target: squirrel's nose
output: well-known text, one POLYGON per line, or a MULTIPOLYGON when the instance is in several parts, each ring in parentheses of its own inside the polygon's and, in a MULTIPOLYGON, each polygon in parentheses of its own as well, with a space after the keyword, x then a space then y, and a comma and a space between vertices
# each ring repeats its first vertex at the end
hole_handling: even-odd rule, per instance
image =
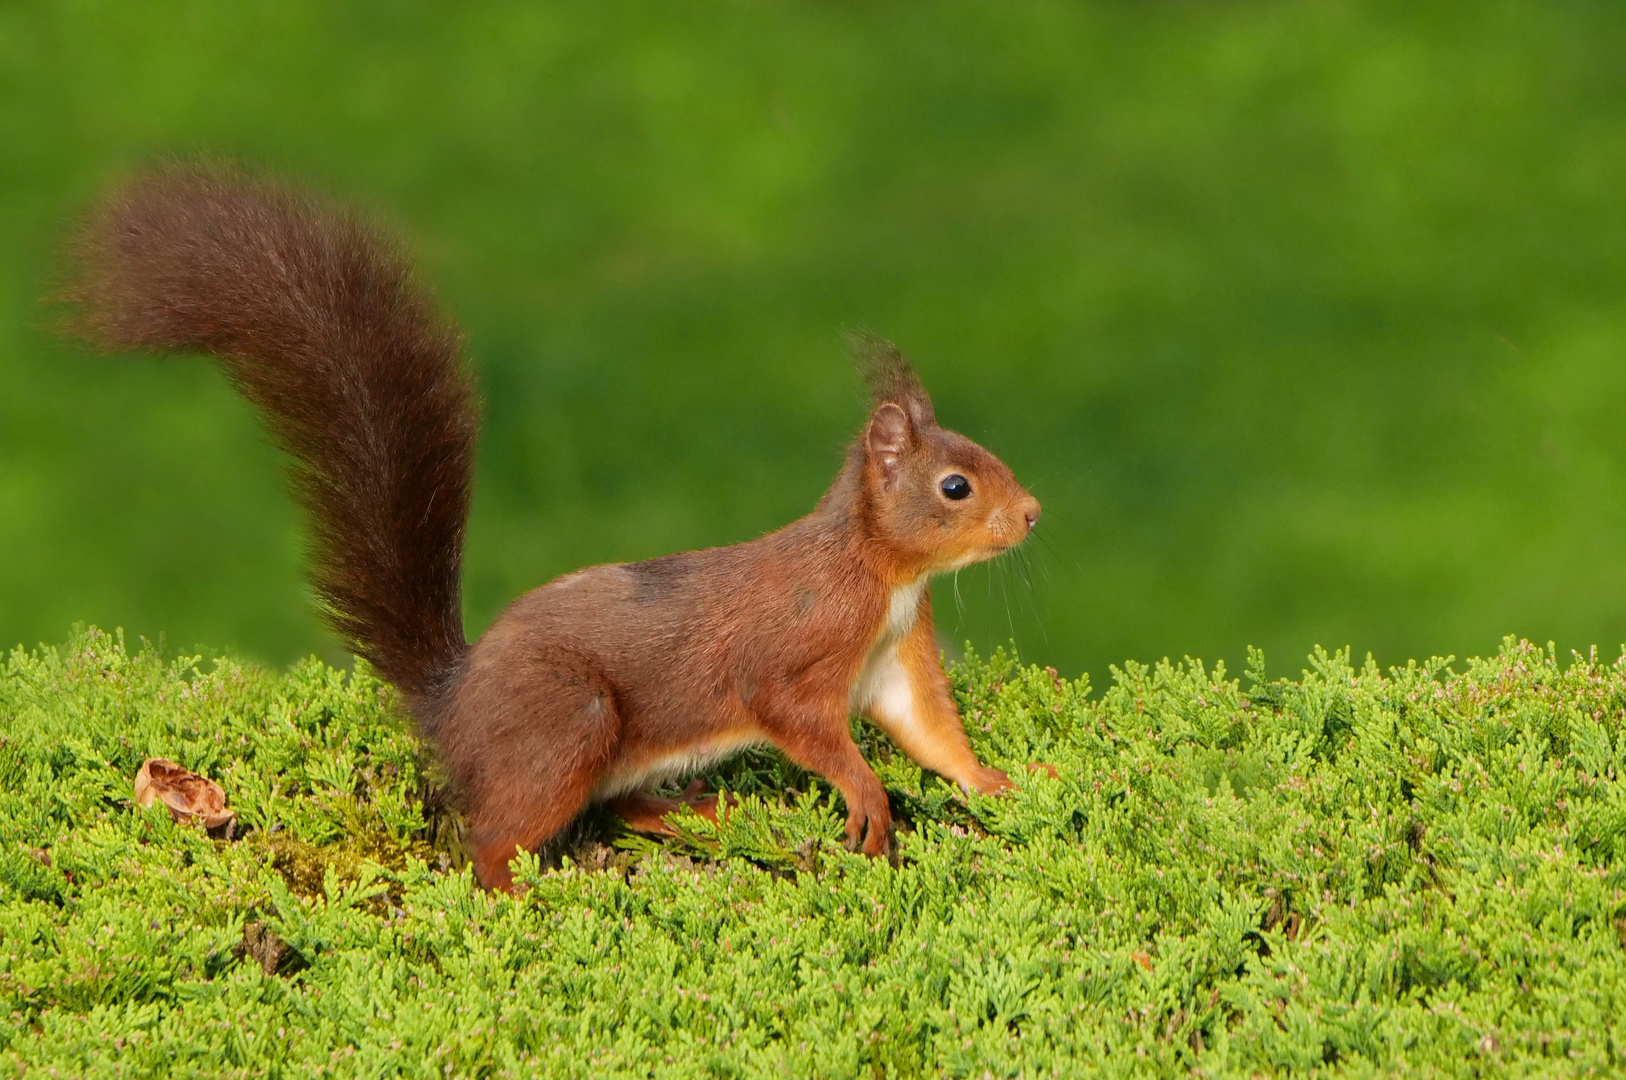
POLYGON ((1029 505, 1024 512, 1024 517, 1028 531, 1031 531, 1039 520, 1041 509, 1040 505, 1036 499, 1030 499, 1029 505))

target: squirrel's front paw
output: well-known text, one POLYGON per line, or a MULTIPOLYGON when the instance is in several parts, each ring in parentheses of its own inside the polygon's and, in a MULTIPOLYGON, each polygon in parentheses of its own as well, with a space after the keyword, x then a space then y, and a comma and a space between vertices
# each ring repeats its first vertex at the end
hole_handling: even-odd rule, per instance
POLYGON ((862 852, 871 857, 885 856, 890 853, 891 839, 891 817, 889 801, 883 789, 863 799, 861 803, 850 808, 846 826, 847 846, 849 850, 862 852))

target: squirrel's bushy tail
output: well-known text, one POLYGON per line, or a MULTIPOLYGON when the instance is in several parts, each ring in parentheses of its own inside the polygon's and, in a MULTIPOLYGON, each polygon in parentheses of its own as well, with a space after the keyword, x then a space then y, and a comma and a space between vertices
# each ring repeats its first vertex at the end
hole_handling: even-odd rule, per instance
POLYGON ((312 523, 312 581, 334 630, 408 696, 420 722, 427 723, 466 651, 461 612, 461 554, 470 498, 477 413, 455 328, 442 319, 396 247, 352 213, 324 208, 303 195, 224 169, 176 165, 147 173, 118 191, 83 225, 74 248, 78 277, 64 295, 74 309, 69 326, 106 350, 199 351, 219 357, 242 393, 260 409, 276 442, 296 459, 294 485, 312 523))

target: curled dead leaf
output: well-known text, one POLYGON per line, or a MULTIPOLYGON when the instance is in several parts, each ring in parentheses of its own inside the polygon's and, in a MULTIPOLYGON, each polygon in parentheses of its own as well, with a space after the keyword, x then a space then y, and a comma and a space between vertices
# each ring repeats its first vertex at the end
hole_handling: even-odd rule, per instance
POLYGON ((218 784, 167 759, 151 758, 144 762, 134 781, 135 800, 138 806, 145 807, 161 800, 177 823, 197 818, 208 828, 215 828, 231 821, 236 813, 225 806, 225 793, 218 784))
POLYGON ((1152 960, 1149 954, 1145 952, 1138 951, 1131 953, 1131 959, 1145 970, 1152 971, 1152 960))

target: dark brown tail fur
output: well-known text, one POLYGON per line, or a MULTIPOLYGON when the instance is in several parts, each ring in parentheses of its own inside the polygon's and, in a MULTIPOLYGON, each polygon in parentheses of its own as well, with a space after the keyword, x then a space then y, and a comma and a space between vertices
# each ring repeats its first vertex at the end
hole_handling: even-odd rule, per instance
POLYGON ((473 449, 478 420, 472 389, 460 362, 460 336, 440 317, 396 247, 351 213, 326 209, 298 194, 221 169, 174 165, 148 173, 117 192, 82 228, 75 248, 79 276, 65 296, 75 307, 71 328, 108 351, 205 352, 219 358, 243 394, 261 410, 275 441, 295 458, 294 487, 312 522, 312 579, 333 629, 407 696, 420 723, 431 726, 437 700, 452 680, 466 651, 460 597, 461 554, 472 484, 473 449))

